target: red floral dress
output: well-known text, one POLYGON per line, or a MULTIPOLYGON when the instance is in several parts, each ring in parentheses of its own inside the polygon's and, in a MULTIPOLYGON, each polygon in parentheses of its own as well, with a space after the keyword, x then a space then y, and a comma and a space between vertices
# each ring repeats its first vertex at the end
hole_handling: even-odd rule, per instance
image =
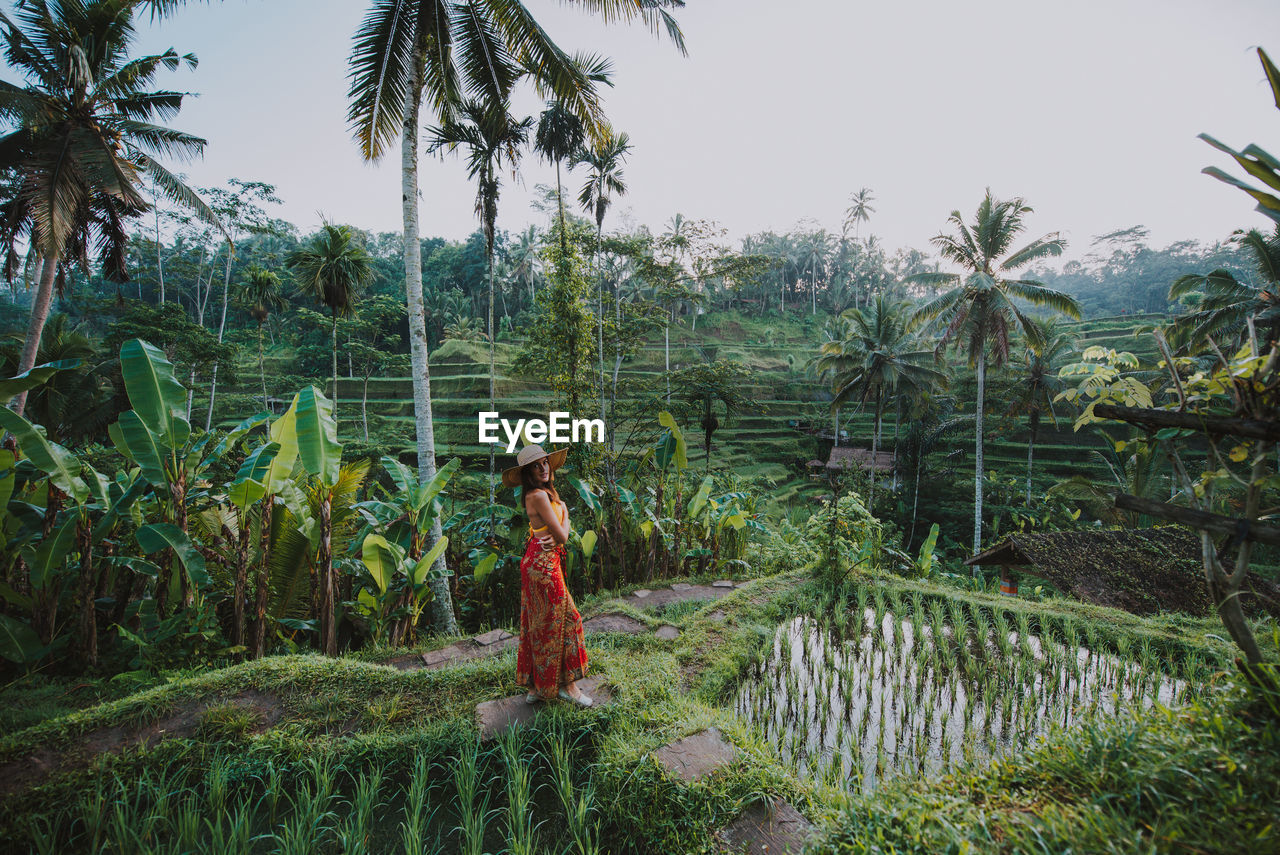
MULTIPOLYGON (((561 545, 545 551, 532 530, 520 568, 522 586, 521 599, 520 634, 517 661, 517 683, 546 699, 556 698, 561 687, 586 676, 588 663, 581 617, 565 584, 562 569, 564 550, 561 545)), ((565 518, 564 505, 557 502, 556 508, 561 520, 565 518)))

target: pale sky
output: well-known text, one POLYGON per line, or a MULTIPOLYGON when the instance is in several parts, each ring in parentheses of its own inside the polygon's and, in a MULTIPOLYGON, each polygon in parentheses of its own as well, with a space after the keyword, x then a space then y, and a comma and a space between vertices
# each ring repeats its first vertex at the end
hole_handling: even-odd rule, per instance
MULTIPOLYGON (((1195 135, 1204 131, 1239 149, 1252 141, 1280 155, 1280 120, 1253 47, 1261 45, 1280 59, 1280 4, 1272 0, 981 0, 899 0, 888 2, 693 0, 679 14, 690 57, 638 26, 605 26, 599 19, 555 1, 525 2, 563 48, 603 53, 614 59, 616 88, 606 92, 606 109, 615 126, 630 133, 635 148, 625 171, 630 192, 611 210, 605 229, 626 218, 658 230, 674 214, 717 220, 735 241, 750 232, 788 230, 804 219, 837 232, 851 192, 871 187, 876 211, 862 234, 874 233, 889 247, 926 248, 954 208, 970 218, 988 185, 998 197, 1021 195, 1035 208, 1028 229, 1037 235, 1059 229, 1071 244, 1067 256, 1083 256, 1093 235, 1144 223, 1157 247, 1185 238, 1214 241, 1238 227, 1267 226, 1246 195, 1199 173, 1210 164, 1241 173, 1195 135)), ((326 217, 376 231, 400 231, 399 147, 379 166, 363 164, 345 123, 347 62, 353 36, 369 4, 360 0, 226 0, 192 5, 145 33, 137 53, 172 47, 199 55, 199 70, 160 75, 159 85, 198 93, 171 124, 210 141, 203 161, 173 166, 206 187, 234 177, 274 183, 286 204, 275 212, 307 232, 326 217)), ((460 239, 475 230, 474 193, 460 158, 422 157, 421 234, 460 239)), ((528 206, 536 183, 554 183, 554 170, 529 154, 522 165, 520 183, 505 182, 498 227, 513 231, 542 218, 528 206)), ((527 92, 516 108, 534 115, 542 105, 527 92)), ((574 194, 586 176, 568 175, 566 183, 574 194)))

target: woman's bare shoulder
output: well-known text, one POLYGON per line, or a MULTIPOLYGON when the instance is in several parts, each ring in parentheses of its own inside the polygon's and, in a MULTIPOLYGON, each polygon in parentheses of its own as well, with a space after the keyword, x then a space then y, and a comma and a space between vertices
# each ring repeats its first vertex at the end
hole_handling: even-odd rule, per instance
POLYGON ((542 513, 551 508, 551 501, 547 492, 542 489, 535 489, 527 493, 524 498, 524 501, 526 509, 536 510, 542 513))

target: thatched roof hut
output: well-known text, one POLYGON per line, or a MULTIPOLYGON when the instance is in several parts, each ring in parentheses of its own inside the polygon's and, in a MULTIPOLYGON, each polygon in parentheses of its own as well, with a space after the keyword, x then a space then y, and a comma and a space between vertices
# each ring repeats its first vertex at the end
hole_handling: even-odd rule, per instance
MULTIPOLYGON (((1188 529, 1176 526, 1137 530, 1095 530, 1019 533, 964 562, 968 565, 1012 567, 1023 573, 1044 579, 1060 590, 1087 602, 1123 609, 1141 616, 1167 610, 1207 615, 1212 607, 1203 570, 1199 536, 1188 529)), ((1275 614, 1280 605, 1275 586, 1252 576, 1242 601, 1247 611, 1264 610, 1275 614)))

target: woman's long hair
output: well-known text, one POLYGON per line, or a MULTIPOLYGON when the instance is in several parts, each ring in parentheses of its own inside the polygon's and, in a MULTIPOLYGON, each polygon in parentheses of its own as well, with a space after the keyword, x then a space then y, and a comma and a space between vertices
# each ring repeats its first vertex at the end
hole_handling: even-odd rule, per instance
POLYGON ((545 486, 534 482, 533 467, 538 461, 534 461, 520 468, 520 476, 522 488, 522 501, 528 497, 534 490, 545 490, 554 501, 561 501, 554 485, 554 471, 549 472, 548 480, 545 486))

